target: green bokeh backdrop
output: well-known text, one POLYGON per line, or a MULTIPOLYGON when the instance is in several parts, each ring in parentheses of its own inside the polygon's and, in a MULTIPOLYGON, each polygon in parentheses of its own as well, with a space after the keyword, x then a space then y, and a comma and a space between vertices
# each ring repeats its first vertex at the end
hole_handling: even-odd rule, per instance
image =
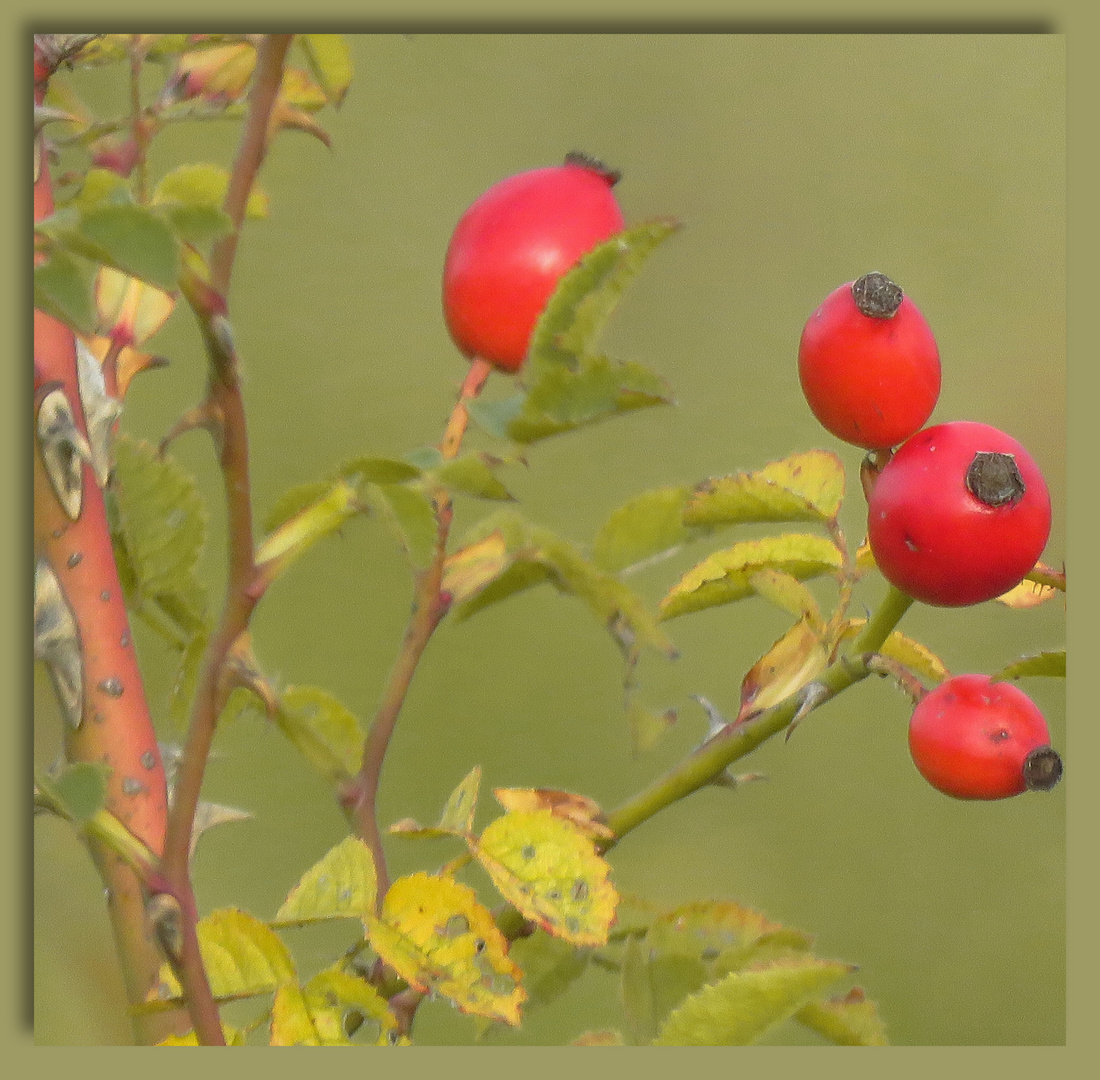
MULTIPOLYGON (((355 454, 395 455, 438 438, 465 368, 441 322, 438 281, 449 233, 464 208, 493 181, 582 148, 624 171, 618 197, 629 222, 672 213, 687 225, 653 257, 610 325, 607 351, 660 369, 677 389, 678 407, 644 412, 539 445, 508 479, 529 517, 583 544, 613 507, 642 489, 761 465, 796 449, 832 448, 849 469, 848 537, 862 537, 859 453, 819 430, 800 394, 794 361, 802 322, 833 287, 875 268, 898 280, 926 315, 940 343, 945 385, 933 420, 982 419, 1019 437, 1046 472, 1056 509, 1047 562, 1065 557, 1064 290, 1065 221, 1064 44, 1057 36, 732 36, 714 35, 353 36, 356 80, 341 112, 324 114, 334 150, 293 131, 279 138, 260 179, 273 204, 269 221, 249 224, 237 263, 230 310, 245 365, 256 511, 355 454)), ((886 682, 863 683, 743 763, 769 779, 737 791, 709 789, 670 809, 630 836, 611 856, 618 887, 665 904, 712 897, 737 900, 816 935, 818 953, 859 964, 858 980, 880 1004, 897 1044, 1057 1044, 1065 1041, 1064 789, 991 804, 958 803, 934 793, 915 772, 905 747, 906 701, 886 682)), ((475 763, 483 766, 485 799, 493 786, 554 786, 586 793, 610 808, 679 758, 706 730, 695 692, 734 713, 742 673, 785 629, 784 616, 756 600, 671 622, 680 661, 646 660, 641 673, 649 699, 681 710, 678 725, 650 755, 631 757, 615 646, 580 604, 542 588, 438 632, 423 660, 393 743, 381 795, 381 817, 433 819, 447 794, 475 763)), ((307 557, 267 595, 253 624, 258 658, 281 683, 322 685, 368 719, 390 667, 409 607, 408 576, 388 537, 372 522, 357 522, 307 557)), ((201 844, 194 871, 202 909, 234 904, 269 917, 302 870, 344 835, 344 821, 326 790, 275 731, 249 716, 219 733, 206 797, 250 809, 256 820, 215 831, 201 844)), ((129 1039, 98 880, 75 840, 54 820, 35 823, 35 1036, 43 1043, 114 1043, 129 1039)), ((1057 601, 1035 611, 912 609, 903 628, 938 652, 953 671, 993 671, 1018 654, 1064 645, 1064 607, 1057 601)), ((152 342, 173 364, 133 384, 123 428, 156 439, 201 394, 205 364, 186 310, 152 342)), ((590 1027, 620 1026, 613 979, 593 971, 567 997, 493 1042, 564 1043, 590 1027)), ((238 128, 226 122, 165 133, 153 150, 154 177, 181 160, 231 161, 238 128)), ((206 572, 215 596, 224 578, 223 515, 209 441, 196 433, 176 444, 176 457, 196 474, 213 512, 206 572)), ((472 1038, 471 1021, 430 1002, 418 1018, 418 1041, 451 1044, 472 1038)), ((36 673, 36 761, 56 756, 59 724, 47 679, 36 673)), ((709 548, 701 545, 632 579, 651 603, 709 548)), ((1057 680, 1026 682, 1065 748, 1064 686, 1057 680)), ((154 703, 162 703, 171 677, 158 642, 137 631, 154 703)), ((450 850, 393 841, 395 873, 436 865, 450 850)), ((302 929, 290 941, 307 969, 345 941, 302 929)), ((117 68, 81 78, 103 107, 123 88, 117 68)), ((491 505, 459 502, 458 533, 491 505)), ((870 578, 858 602, 874 605, 883 583, 870 578)), ((787 1027, 773 1041, 812 1041, 787 1027)))

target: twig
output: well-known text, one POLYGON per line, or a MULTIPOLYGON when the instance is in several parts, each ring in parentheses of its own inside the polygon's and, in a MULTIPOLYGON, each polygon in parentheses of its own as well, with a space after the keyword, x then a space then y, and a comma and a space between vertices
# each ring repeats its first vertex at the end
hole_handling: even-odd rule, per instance
MULTIPOLYGON (((414 590, 413 611, 385 693, 365 741, 361 768, 356 778, 343 794, 342 801, 358 834, 370 847, 374 859, 378 885, 377 902, 379 907, 390 884, 377 816, 377 795, 385 756, 404 700, 422 655, 432 635, 449 608, 449 599, 440 591, 452 514, 451 501, 445 490, 439 489, 434 496, 437 531, 435 546, 428 566, 417 574, 414 590)), ((445 460, 457 456, 468 421, 468 402, 479 394, 492 369, 486 361, 476 358, 470 366, 439 446, 445 460)))

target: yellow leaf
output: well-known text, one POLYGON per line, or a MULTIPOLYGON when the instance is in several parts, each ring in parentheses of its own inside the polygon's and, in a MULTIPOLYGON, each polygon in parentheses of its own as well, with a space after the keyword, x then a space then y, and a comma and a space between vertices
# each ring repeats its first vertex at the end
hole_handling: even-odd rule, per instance
POLYGON ((374 910, 377 884, 374 862, 369 848, 361 839, 349 836, 333 848, 302 876, 301 880, 290 892, 273 920, 275 924, 294 925, 335 918, 355 918, 363 920, 374 910))
POLYGON ((484 538, 455 552, 445 560, 442 588, 450 594, 456 604, 474 595, 504 572, 512 562, 503 533, 497 530, 484 538))
POLYGON ((312 978, 304 988, 304 996, 314 1025, 323 1045, 350 1045, 345 1028, 345 1017, 351 1012, 377 1023, 376 1045, 393 1045, 397 1028, 397 1020, 378 991, 366 981, 334 966, 320 972, 312 978))
POLYGON ((478 840, 469 840, 471 851, 486 870, 498 889, 520 912, 552 934, 578 945, 604 945, 614 918, 618 896, 609 879, 610 867, 597 853, 591 836, 572 822, 554 815, 549 809, 509 812, 488 825, 478 840))
POLYGON ((747 673, 741 685, 740 709, 734 724, 744 723, 776 705, 814 680, 826 669, 829 657, 829 650, 820 633, 812 627, 811 619, 803 618, 791 627, 747 673))
POLYGON ((328 492, 279 526, 258 548, 255 558, 256 566, 265 570, 270 578, 283 573, 289 564, 321 539, 338 529, 359 510, 356 490, 344 480, 334 482, 328 492))
POLYGON ((113 268, 103 266, 96 275, 95 295, 100 331, 120 344, 139 346, 163 326, 175 307, 175 298, 168 293, 113 268))
MULTIPOLYGON (((220 1000, 229 1000, 266 993, 295 980, 293 961, 285 945, 267 925, 246 912, 228 907, 216 910, 198 922, 197 929, 201 955, 214 996, 220 1000)), ((163 964, 159 976, 159 984, 150 991, 147 1001, 164 1002, 181 997, 181 988, 168 964, 163 964)))
MULTIPOLYGON (((194 1030, 190 1030, 186 1035, 171 1035, 157 1044, 159 1046, 197 1046, 201 1045, 194 1030)), ((246 1039, 245 1031, 223 1023, 222 1028, 226 1046, 240 1046, 245 1045, 246 1039)))
MULTIPOLYGON (((1026 578, 1016 586, 1000 596, 996 597, 996 601, 1010 608, 1019 610, 1034 608, 1053 598, 1059 590, 1053 586, 1026 578)), ((1036 567, 1036 571, 1052 573, 1052 569, 1039 562, 1036 567)))
POLYGON ((494 793, 498 801, 506 811, 532 812, 547 809, 554 815, 569 821, 585 832, 595 837, 612 838, 615 834, 600 819, 603 811, 595 801, 585 796, 558 790, 540 788, 536 789, 495 789, 494 793))
POLYGON ((321 1045, 321 1040, 312 1021, 302 992, 298 985, 291 983, 278 987, 275 993, 270 1023, 271 1031, 270 1046, 321 1045))
POLYGON ((751 577, 761 569, 772 569, 801 580, 838 570, 843 564, 843 554, 832 540, 812 534, 784 534, 735 544, 730 548, 713 553, 686 573, 661 602, 661 614, 664 619, 745 598, 756 593, 751 577))
POLYGON ((705 481, 694 489, 684 509, 683 520, 686 525, 714 525, 760 521, 835 520, 843 497, 844 473, 840 459, 831 452, 815 450, 770 463, 757 472, 742 472, 705 481))
MULTIPOLYGON (((939 657, 924 645, 898 631, 893 631, 879 650, 880 654, 900 663, 933 684, 938 684, 947 678, 950 673, 945 664, 939 657)), ((865 619, 852 619, 847 624, 843 632, 844 640, 853 637, 865 623, 865 619)))
POLYGON ((520 1007, 527 995, 520 983, 522 972, 507 956, 507 941, 497 927, 490 912, 478 902, 472 889, 449 878, 419 873, 396 879, 385 896, 380 917, 368 919, 368 936, 372 947, 400 976, 419 990, 444 995, 463 1012, 517 1025, 520 1021, 520 1007))
POLYGON ((176 77, 177 95, 182 99, 200 96, 210 100, 233 101, 243 97, 256 63, 256 51, 249 42, 216 46, 186 52, 179 58, 176 77))

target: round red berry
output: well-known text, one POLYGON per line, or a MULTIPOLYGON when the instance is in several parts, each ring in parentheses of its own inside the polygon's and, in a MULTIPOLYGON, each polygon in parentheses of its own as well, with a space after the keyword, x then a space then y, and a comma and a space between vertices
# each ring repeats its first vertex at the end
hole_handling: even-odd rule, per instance
POLYGON ((896 451, 875 480, 868 507, 868 540, 878 568, 893 585, 916 599, 936 606, 965 606, 993 599, 1019 584, 1036 563, 1049 537, 1051 522, 1050 496, 1039 467, 1019 442, 992 426, 974 422, 953 422, 931 427, 911 437, 896 451))
POLYGON ((940 393, 941 371, 937 345, 928 324, 912 301, 883 273, 871 273, 832 292, 805 324, 799 346, 799 374, 803 392, 817 420, 836 437, 870 451, 896 446, 920 429, 932 413, 940 393))
POLYGON ((1027 790, 1050 790, 1062 776, 1062 761, 1051 747, 1048 727, 1040 710, 1023 691, 1011 683, 993 682, 987 675, 970 674, 952 677, 923 697, 911 716, 908 738, 911 757, 922 776, 936 789, 955 798, 991 800, 1009 797, 1027 790))
POLYGON ((570 154, 563 165, 524 172, 497 183, 474 202, 458 222, 447 251, 443 276, 443 307, 448 330, 459 349, 468 357, 481 357, 503 371, 516 372, 525 360, 534 326, 560 280, 586 253, 624 229, 623 216, 611 190, 619 175, 584 155, 570 154))

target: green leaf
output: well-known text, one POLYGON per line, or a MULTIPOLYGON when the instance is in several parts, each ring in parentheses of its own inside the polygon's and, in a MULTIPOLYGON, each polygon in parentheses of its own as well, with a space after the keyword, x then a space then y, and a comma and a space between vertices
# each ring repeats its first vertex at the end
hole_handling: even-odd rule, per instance
POLYGON ((342 103, 351 82, 353 71, 351 56, 346 40, 340 34, 301 34, 299 39, 304 47, 312 73, 323 89, 329 101, 338 106, 342 103))
POLYGON ((204 630, 192 635, 180 649, 170 693, 169 704, 170 717, 177 731, 185 731, 201 667, 210 635, 204 630))
POLYGON ((116 205, 133 205, 133 196, 127 179, 110 169, 94 167, 87 171, 79 192, 73 200, 72 205, 83 214, 105 206, 116 205))
POLYGON ((795 1016, 798 1022, 814 1030, 837 1045, 856 1046, 889 1046, 885 1024, 880 1015, 876 1004, 866 998, 863 991, 857 987, 844 996, 807 1004, 795 1016))
POLYGON ((165 207, 165 216, 181 240, 197 248, 203 248, 232 233, 232 219, 220 209, 213 207, 171 204, 165 207))
POLYGON ((686 573, 661 602, 661 617, 667 619, 698 610, 743 599, 756 593, 751 579, 754 573, 763 568, 775 569, 801 581, 841 569, 844 555, 830 539, 810 534, 785 534, 736 544, 732 547, 712 554, 686 573))
POLYGON ((528 361, 534 368, 546 363, 562 363, 590 353, 626 287, 655 248, 680 227, 671 218, 644 223, 627 230, 589 252, 559 283, 534 329, 528 361))
POLYGON ((110 769, 102 763, 79 762, 67 765, 56 775, 42 773, 36 774, 36 784, 52 805, 53 810, 78 825, 86 822, 105 806, 110 769))
POLYGON ((274 533, 280 526, 320 499, 332 489, 332 481, 325 480, 300 485, 290 488, 279 497, 267 513, 262 522, 262 528, 266 534, 274 533))
POLYGON ((633 652, 636 644, 649 646, 671 657, 676 655, 676 648, 660 629, 654 616, 647 610, 638 596, 616 578, 599 570, 579 552, 575 546, 543 529, 532 529, 531 536, 538 560, 552 571, 554 584, 563 591, 577 596, 586 602, 599 620, 627 653, 633 652))
POLYGON ((423 568, 431 561, 437 538, 437 526, 433 504, 423 492, 397 484, 370 484, 365 490, 364 496, 371 508, 391 524, 414 568, 423 568))
POLYGON ((528 994, 527 1013, 534 1006, 548 1004, 560 997, 587 969, 590 953, 539 929, 531 934, 512 943, 509 952, 510 958, 519 965, 523 972, 523 984, 528 994))
POLYGON ((545 529, 532 525, 514 512, 503 512, 489 516, 481 525, 489 534, 451 555, 444 579, 444 588, 455 585, 455 595, 463 598, 456 612, 461 620, 496 602, 548 580, 562 592, 583 599, 628 655, 639 645, 651 647, 672 657, 676 650, 638 596, 614 576, 599 569, 573 545, 545 529))
POLYGON ((85 261, 54 245, 45 261, 34 267, 34 306, 69 326, 81 334, 90 335, 95 333, 98 321, 94 296, 93 276, 85 261))
POLYGON ((521 392, 502 399, 494 401, 479 398, 467 403, 467 411, 470 418, 488 434, 500 440, 509 439, 509 430, 512 423, 521 413, 527 396, 521 392))
POLYGON ((833 453, 816 450, 772 462, 759 471, 709 479, 696 486, 685 508, 684 521, 690 525, 723 525, 753 522, 817 521, 827 523, 835 520, 843 497, 844 471, 839 458, 833 453))
POLYGON ((669 1015, 655 1041, 656 1045, 695 1045, 726 1046, 751 1044, 773 1027, 796 1013, 830 986, 852 970, 849 965, 805 956, 781 959, 762 967, 735 972, 693 994, 669 1015))
POLYGON ((434 474, 440 483, 453 490, 482 499, 505 501, 514 501, 514 497, 493 472, 493 467, 500 464, 499 460, 485 453, 473 453, 450 461, 436 469, 434 474))
POLYGON ((100 261, 167 291, 173 291, 177 286, 180 269, 180 257, 178 243, 170 227, 158 214, 147 208, 135 205, 109 205, 92 210, 81 216, 80 235, 102 253, 100 261))
POLYGON ((337 474, 357 486, 363 483, 396 484, 415 479, 422 475, 422 470, 417 465, 393 459, 370 457, 358 457, 341 465, 337 474))
POLYGON ((435 838, 446 836, 456 836, 465 837, 472 829, 482 770, 480 766, 475 766, 449 796, 437 825, 428 828, 411 819, 405 819, 392 825, 389 831, 398 835, 435 838))
POLYGON ((637 695, 630 694, 626 706, 627 721, 630 729, 633 748, 636 754, 647 752, 654 747, 676 721, 678 715, 674 709, 667 709, 660 713, 648 707, 638 699, 637 695))
POLYGON ((751 574, 749 580, 755 592, 780 608, 799 618, 805 619, 814 629, 820 629, 824 623, 815 597, 809 588, 790 575, 771 567, 765 567, 751 574))
POLYGON ((257 567, 268 567, 271 576, 282 574, 289 565, 322 539, 341 528, 350 518, 361 512, 362 507, 357 498, 355 489, 343 479, 330 484, 325 493, 282 524, 262 542, 256 552, 255 559, 257 567))
POLYGON ((179 593, 189 595, 194 583, 193 574, 205 542, 207 516, 205 507, 193 478, 169 457, 159 458, 154 448, 145 442, 122 436, 115 443, 115 487, 120 526, 129 558, 141 593, 148 596, 179 593))
POLYGON ((1066 677, 1066 651, 1047 651, 1032 655, 1021 657, 990 677, 995 681, 1034 676, 1066 677))
POLYGON ((593 559, 600 569, 615 573, 674 550, 686 542, 693 533, 683 525, 682 511, 691 489, 684 486, 670 486, 643 492, 616 509, 600 527, 593 544, 593 559))
POLYGON ((339 843, 306 872, 290 892, 273 920, 276 925, 297 925, 342 918, 365 920, 374 910, 377 886, 376 871, 370 850, 361 839, 349 836, 339 843))
POLYGON ((337 783, 354 777, 359 770, 365 733, 357 717, 327 691, 311 686, 292 686, 281 696, 276 721, 281 730, 314 767, 332 782, 337 783))
POLYGON ((516 442, 527 444, 607 418, 615 414, 672 402, 672 390, 662 378, 642 365, 631 362, 614 362, 602 356, 581 359, 575 370, 558 363, 544 365, 533 373, 535 377, 519 412, 508 424, 507 435, 516 442))
POLYGON ((702 987, 744 967, 807 949, 811 939, 734 902, 703 901, 685 904, 664 913, 652 922, 644 938, 627 940, 621 976, 622 992, 632 1037, 638 1042, 651 1042, 669 1013, 702 987))
POLYGON ((443 831, 465 834, 472 831, 482 771, 480 766, 475 766, 449 796, 442 812, 438 828, 443 831))
MULTIPOLYGON (((228 171, 219 165, 207 163, 192 163, 179 166, 164 176, 155 189, 153 199, 155 205, 174 205, 182 207, 211 209, 221 211, 227 193, 230 176, 228 171)), ((262 218, 268 215, 268 198, 258 186, 254 184, 246 205, 246 216, 252 218, 262 218)))
POLYGON ((518 593, 551 580, 552 574, 548 567, 538 562, 516 561, 511 563, 489 582, 477 590, 475 594, 461 603, 456 610, 456 618, 461 621, 490 606, 518 593))

